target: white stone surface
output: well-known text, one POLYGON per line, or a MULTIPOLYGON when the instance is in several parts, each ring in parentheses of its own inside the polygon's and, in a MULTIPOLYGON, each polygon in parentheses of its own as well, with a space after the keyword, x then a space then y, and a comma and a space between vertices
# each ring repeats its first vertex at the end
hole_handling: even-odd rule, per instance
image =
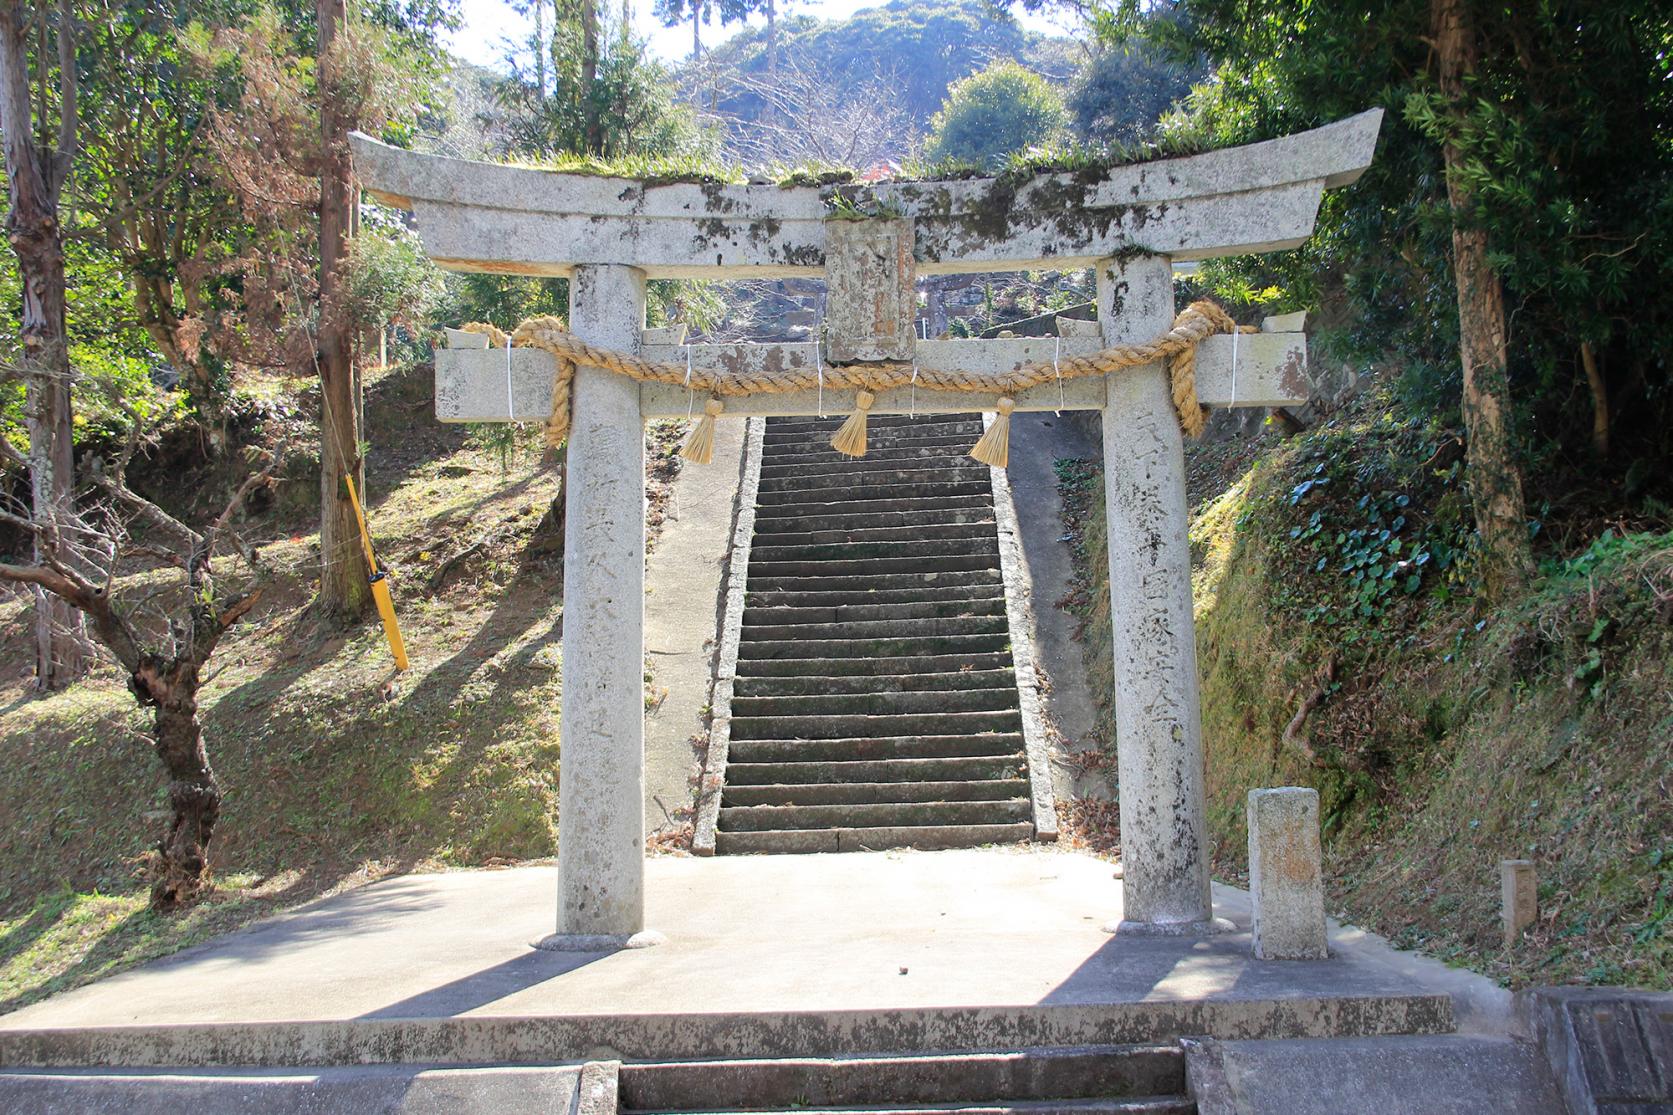
MULTIPOLYGON (((575 380, 576 417, 569 439, 566 504, 561 739, 558 935, 628 937, 644 930, 644 512, 645 490, 644 433, 635 383, 600 370, 582 368, 575 380)), ((637 347, 644 322, 644 276, 632 267, 578 268, 570 292, 571 329, 588 342, 630 351, 637 347)))
MULTIPOLYGON (((1182 433, 1171 403, 1166 371, 1158 365, 1106 377, 1108 400, 1103 427, 1120 812, 1126 892, 1125 919, 1117 931, 1189 931, 1212 928, 1204 823, 1204 767, 1194 632, 1182 433)), ((1102 263, 1097 270, 1099 313, 1106 343, 1143 340, 1165 329, 1174 316, 1172 269, 1166 257, 1149 256, 1102 263)))
MULTIPOLYGON (((1134 248, 1188 260, 1298 246, 1311 232, 1322 189, 1351 183, 1370 164, 1382 111, 1373 110, 1306 133, 1204 154, 1111 169, 1097 182, 1076 174, 1043 174, 1016 188, 985 179, 934 183, 902 182, 840 189, 862 201, 914 219, 917 269, 926 274, 1031 267, 1076 268, 1134 248)), ((427 253, 441 265, 460 269, 559 276, 582 264, 632 262, 654 277, 776 277, 819 274, 825 262, 827 199, 837 188, 673 184, 647 187, 643 182, 469 162, 402 151, 357 134, 353 141, 357 174, 377 198, 414 212, 427 253)))
POLYGON ((912 221, 904 218, 889 220, 832 220, 826 228, 826 321, 828 357, 832 362, 847 363, 866 361, 911 360, 915 338, 916 292, 912 221))
POLYGON ((1322 866, 1317 792, 1309 788, 1287 787, 1251 790, 1246 798, 1253 948, 1257 960, 1319 960, 1327 958, 1327 930, 1323 905, 1322 866))
MULTIPOLYGON (((443 422, 542 421, 550 411, 555 366, 549 353, 534 349, 513 349, 509 387, 504 349, 480 351, 445 349, 435 352, 437 416, 443 422)), ((1235 346, 1229 334, 1207 338, 1197 349, 1198 396, 1206 405, 1225 407, 1299 406, 1308 400, 1306 337, 1298 332, 1241 335, 1235 346)), ((1106 346, 1098 337, 1064 337, 1060 349, 1053 338, 920 341, 915 348, 921 369, 1009 371, 1031 362, 1095 353, 1106 346)), ((693 346, 693 366, 737 373, 773 367, 814 369, 813 344, 693 346)), ((877 393, 873 414, 950 413, 993 410, 999 395, 950 393, 899 388, 877 393)), ((1104 380, 1092 377, 1042 385, 1017 394, 1017 410, 1100 409, 1105 403, 1104 380)), ((816 414, 821 404, 816 389, 782 394, 727 398, 726 416, 816 414)), ((685 417, 692 409, 691 393, 677 385, 647 383, 639 385, 643 417, 685 417)), ((684 346, 647 344, 641 352, 649 360, 679 364, 686 360, 684 346)), ((855 391, 826 389, 822 405, 827 413, 840 414, 853 410, 855 391)))

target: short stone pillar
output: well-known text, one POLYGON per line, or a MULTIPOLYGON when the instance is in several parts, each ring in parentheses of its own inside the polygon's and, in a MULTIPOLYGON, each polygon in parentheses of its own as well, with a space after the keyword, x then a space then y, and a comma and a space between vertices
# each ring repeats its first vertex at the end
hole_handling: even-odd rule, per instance
POLYGON ((1253 953, 1261 960, 1322 960, 1328 956, 1322 882, 1322 853, 1319 831, 1318 793, 1310 788, 1288 787, 1250 790, 1247 799, 1248 854, 1253 916, 1253 953))
MULTIPOLYGON (((1230 927, 1212 918, 1210 883, 1205 856, 1204 779, 1182 432, 1172 404, 1168 373, 1160 363, 1107 375, 1103 431, 1121 833, 1124 870, 1124 919, 1115 929, 1122 934, 1176 934, 1210 932, 1230 927)), ((1126 261, 1106 260, 1097 267, 1098 311, 1106 345, 1146 341, 1169 329, 1175 315, 1171 262, 1163 256, 1140 256, 1126 261)))
POLYGON ((1502 918, 1504 948, 1509 949, 1516 944, 1524 930, 1537 920, 1537 879, 1533 862, 1528 860, 1505 860, 1500 862, 1502 918))
MULTIPOLYGON (((584 951, 652 944, 661 938, 644 932, 644 658, 643 641, 645 501, 644 432, 637 381, 596 368, 580 367, 573 382, 574 419, 568 447, 563 619, 557 933, 537 943, 541 948, 584 951)), ((570 328, 582 340, 621 351, 637 352, 644 323, 644 274, 631 266, 577 266, 570 283, 570 328)))

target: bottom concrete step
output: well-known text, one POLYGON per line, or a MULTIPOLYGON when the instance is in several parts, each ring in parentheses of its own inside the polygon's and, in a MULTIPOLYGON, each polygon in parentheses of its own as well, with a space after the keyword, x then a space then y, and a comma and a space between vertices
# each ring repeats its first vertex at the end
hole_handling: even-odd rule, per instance
MULTIPOLYGON (((745 1109, 706 1111, 702 1115, 1197 1115, 1196 1103, 1182 1096, 1154 1096, 1149 1097, 1016 1101, 986 1104, 928 1104, 909 1106, 867 1106, 836 1108, 745 1109)), ((696 1115, 696 1113, 671 1113, 665 1115, 696 1115)))
POLYGON ((1178 1043, 1163 1044, 1051 1047, 989 1052, 954 1052, 827 1058, 739 1059, 623 1065, 620 1075, 620 1104, 624 1110, 716 1110, 729 1108, 832 1107, 1005 1102, 1177 1094, 1185 1091, 1185 1055, 1178 1043))
POLYGON ((10 1069, 0 1071, 0 1110, 10 1115, 177 1115, 183 1112, 250 1115, 432 1115, 442 1112, 569 1112, 575 1105, 580 1066, 453 1067, 371 1065, 285 1069, 102 1069, 83 1072, 10 1069))
POLYGON ((716 832, 716 851, 721 854, 841 852, 901 848, 931 850, 1028 841, 1035 835, 1032 823, 1023 822, 1010 824, 935 825, 893 827, 755 831, 749 832, 716 832))

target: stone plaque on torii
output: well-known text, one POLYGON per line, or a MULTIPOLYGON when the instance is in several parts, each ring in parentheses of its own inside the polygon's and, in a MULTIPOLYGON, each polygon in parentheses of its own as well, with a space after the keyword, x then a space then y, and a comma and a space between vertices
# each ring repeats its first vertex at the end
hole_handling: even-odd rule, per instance
MULTIPOLYGON (((894 182, 858 187, 646 183, 425 156, 354 137, 356 173, 374 197, 413 212, 426 254, 447 269, 570 278, 570 332, 593 346, 730 374, 906 360, 921 368, 998 372, 1157 338, 1175 321, 1172 262, 1299 247, 1312 232, 1323 189, 1352 184, 1371 162, 1382 114, 1376 109, 1318 129, 1247 146, 1094 171, 1041 174, 1027 181, 894 182), (916 341, 913 331, 916 274, 1094 268, 1099 334, 1050 338, 916 341), (829 284, 824 342, 685 346, 645 343, 643 286, 647 278, 778 278, 823 275, 829 284), (847 220, 857 194, 880 215, 875 220, 847 220), (834 217, 830 198, 840 194, 850 203, 834 217)), ((1182 433, 1162 363, 1016 391, 1015 410, 1098 409, 1103 417, 1126 932, 1175 933, 1213 929, 1204 822, 1204 771, 1193 619, 1182 433)), ((643 719, 644 420, 691 414, 691 393, 677 384, 642 382, 583 364, 574 371, 566 498, 558 916, 550 948, 647 943, 644 919, 643 719)), ((436 352, 436 411, 442 421, 543 421, 552 412, 555 356, 537 348, 505 351, 451 349, 436 352)), ((1210 336, 1196 347, 1196 397, 1210 407, 1273 407, 1306 402, 1306 341, 1298 330, 1210 336)), ((726 416, 847 414, 857 392, 830 388, 726 397, 726 416)), ((872 413, 993 411, 1001 394, 897 389, 877 391, 872 413)))

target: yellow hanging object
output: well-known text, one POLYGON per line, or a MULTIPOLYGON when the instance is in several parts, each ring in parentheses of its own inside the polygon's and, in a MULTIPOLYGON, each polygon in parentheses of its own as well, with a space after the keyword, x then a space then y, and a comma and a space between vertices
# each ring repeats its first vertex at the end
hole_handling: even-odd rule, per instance
POLYGON ((711 398, 706 402, 704 416, 696 423, 679 452, 680 456, 697 464, 707 465, 712 461, 715 430, 715 420, 724 410, 724 404, 720 398, 711 398))
POLYGON ((358 523, 363 552, 369 569, 369 585, 378 612, 398 671, 405 671, 409 664, 400 632, 386 573, 378 568, 371 542, 364 513, 351 476, 345 476, 345 482, 358 523))
POLYGON ((838 429, 831 442, 833 449, 839 453, 852 457, 863 457, 867 447, 867 421, 869 409, 875 401, 875 394, 863 389, 856 393, 856 409, 838 429))
POLYGON ((996 468, 1007 468, 1010 418, 1015 406, 1015 400, 1009 396, 1003 396, 998 400, 996 418, 970 452, 970 456, 980 462, 996 468))

